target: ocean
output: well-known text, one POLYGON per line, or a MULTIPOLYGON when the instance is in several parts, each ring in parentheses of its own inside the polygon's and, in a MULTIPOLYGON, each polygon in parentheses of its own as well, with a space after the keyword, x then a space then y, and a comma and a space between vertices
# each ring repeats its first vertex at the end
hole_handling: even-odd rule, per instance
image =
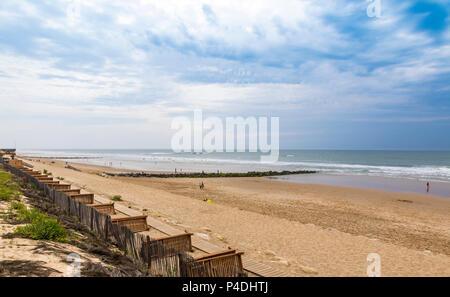
POLYGON ((450 151, 386 151, 314 150, 281 150, 279 154, 279 161, 275 163, 260 163, 260 153, 204 153, 200 154, 188 153, 175 153, 170 150, 18 150, 19 155, 46 157, 56 157, 67 161, 107 166, 118 168, 148 171, 165 171, 172 172, 176 169, 183 172, 236 172, 282 170, 315 170, 322 174, 338 175, 376 176, 381 177, 410 179, 424 181, 434 181, 450 183, 450 151))

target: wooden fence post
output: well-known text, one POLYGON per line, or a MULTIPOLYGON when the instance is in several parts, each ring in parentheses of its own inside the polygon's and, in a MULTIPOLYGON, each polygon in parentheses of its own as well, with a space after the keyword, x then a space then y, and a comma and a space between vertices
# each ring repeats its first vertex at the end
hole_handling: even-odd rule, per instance
POLYGON ((146 240, 147 238, 146 242, 147 242, 146 246, 147 252, 147 257, 148 267, 150 270, 151 264, 151 243, 150 243, 151 241, 149 236, 147 234, 146 240))
POLYGON ((90 223, 90 229, 93 230, 94 220, 94 212, 93 210, 95 209, 91 208, 90 215, 91 216, 90 223))
POLYGON ((107 216, 107 218, 105 222, 105 241, 109 240, 108 239, 108 237, 109 225, 111 221, 111 217, 109 216, 107 216))

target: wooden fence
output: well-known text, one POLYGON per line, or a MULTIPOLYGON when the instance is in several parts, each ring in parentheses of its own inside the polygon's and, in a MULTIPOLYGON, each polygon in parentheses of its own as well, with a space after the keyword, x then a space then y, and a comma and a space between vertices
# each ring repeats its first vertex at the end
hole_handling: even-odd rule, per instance
POLYGON ((95 208, 98 212, 102 212, 103 213, 112 215, 116 214, 115 210, 114 203, 108 203, 106 204, 88 204, 88 206, 95 208))
POLYGON ((91 196, 79 196, 79 190, 75 197, 73 192, 65 192, 69 189, 62 189, 47 180, 39 180, 43 177, 27 170, 21 171, 21 167, 15 167, 3 161, 3 167, 18 176, 34 184, 48 196, 53 203, 57 205, 64 211, 72 216, 77 217, 82 224, 88 226, 99 238, 110 241, 141 265, 146 265, 153 275, 168 277, 243 277, 247 276, 243 269, 240 254, 196 260, 185 252, 193 248, 182 243, 185 237, 192 234, 170 238, 153 239, 140 233, 136 233, 126 226, 114 223, 110 215, 97 210, 94 206, 86 205, 93 203, 91 196), (82 197, 89 198, 85 199, 73 199, 82 197))

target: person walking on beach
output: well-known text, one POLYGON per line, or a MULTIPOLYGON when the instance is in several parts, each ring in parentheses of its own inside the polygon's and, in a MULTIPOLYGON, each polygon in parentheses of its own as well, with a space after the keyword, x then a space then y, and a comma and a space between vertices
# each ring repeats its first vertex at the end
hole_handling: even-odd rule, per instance
POLYGON ((203 190, 204 189, 204 185, 203 180, 200 184, 200 189, 203 190))
POLYGON ((431 183, 427 182, 427 193, 429 193, 430 189, 430 184, 431 183))

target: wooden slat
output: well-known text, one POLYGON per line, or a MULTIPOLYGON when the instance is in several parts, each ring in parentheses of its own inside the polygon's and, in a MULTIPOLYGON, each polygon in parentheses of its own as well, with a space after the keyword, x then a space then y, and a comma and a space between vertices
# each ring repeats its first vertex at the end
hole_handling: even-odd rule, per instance
POLYGON ((116 218, 111 219, 112 223, 125 226, 129 228, 131 231, 135 232, 139 232, 146 231, 149 229, 146 220, 147 216, 138 216, 130 217, 132 216, 128 217, 116 218))
POLYGON ((193 239, 193 246, 198 249, 204 252, 209 253, 214 253, 222 251, 223 249, 202 239, 197 236, 196 235, 193 239))
POLYGON ((66 190, 70 189, 71 185, 69 184, 54 184, 56 185, 51 185, 52 188, 56 190, 66 190))
POLYGON ((236 250, 225 250, 225 251, 214 253, 202 256, 195 258, 197 260, 205 260, 210 258, 222 256, 231 254, 235 254, 236 252, 236 250))
POLYGON ((179 230, 161 222, 157 220, 150 217, 147 217, 147 222, 151 227, 160 231, 166 234, 171 235, 175 235, 180 234, 180 230, 179 230))
POLYGON ((254 260, 244 256, 242 259, 244 267, 245 270, 259 276, 266 277, 286 277, 289 275, 285 273, 280 271, 279 270, 265 264, 259 263, 254 260))
POLYGON ((186 233, 188 232, 177 235, 173 235, 171 236, 161 237, 154 240, 161 242, 163 245, 167 246, 176 250, 188 252, 193 252, 191 236, 194 234, 190 233, 186 233))
MULTIPOLYGON (((287 277, 287 274, 279 270, 251 259, 244 255, 242 259, 244 270, 261 277, 287 277), (264 269, 264 273, 260 272, 264 269)), ((204 240, 199 237, 194 235, 192 239, 192 245, 197 249, 207 253, 215 253, 223 251, 223 248, 221 248, 204 240)), ((168 235, 175 235, 180 233, 180 230, 151 217, 147 217, 147 222, 151 227, 160 231, 168 235)), ((119 204, 116 204, 115 209, 127 215, 136 215, 141 213, 137 211, 132 209, 131 209, 119 204)), ((109 201, 108 199, 96 196, 96 200, 102 202, 109 201)))
POLYGON ((74 194, 68 193, 68 197, 69 196, 73 199, 77 201, 81 202, 85 204, 93 204, 94 202, 94 194, 74 194))
POLYGON ((148 217, 144 215, 141 216, 130 216, 117 218, 113 218, 111 219, 113 223, 124 222, 122 221, 138 220, 145 219, 148 217))
POLYGON ((70 194, 79 194, 81 193, 81 189, 61 189, 63 190, 58 190, 65 193, 70 196, 70 194))
POLYGON ((163 240, 171 239, 187 236, 191 236, 194 234, 192 233, 181 233, 181 234, 169 236, 157 238, 155 239, 156 241, 163 240))
POLYGON ((116 213, 115 212, 114 203, 109 203, 107 204, 88 204, 88 206, 90 206, 94 208, 98 211, 103 213, 112 215, 116 213))
POLYGON ((48 185, 55 185, 61 183, 58 181, 39 181, 48 185))

